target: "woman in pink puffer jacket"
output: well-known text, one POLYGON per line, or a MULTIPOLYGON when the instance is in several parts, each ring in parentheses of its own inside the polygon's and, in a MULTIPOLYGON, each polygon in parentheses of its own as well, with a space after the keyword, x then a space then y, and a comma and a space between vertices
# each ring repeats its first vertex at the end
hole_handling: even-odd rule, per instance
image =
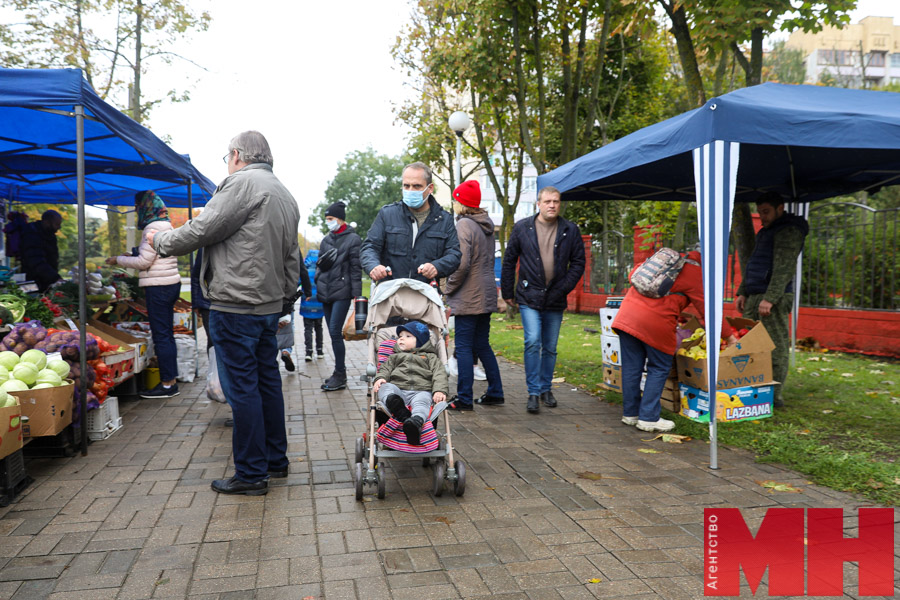
POLYGON ((107 259, 107 264, 136 269, 139 273, 139 285, 144 291, 154 346, 160 369, 160 383, 151 390, 141 390, 140 395, 145 398, 168 398, 179 394, 176 381, 177 373, 177 351, 173 331, 174 304, 180 296, 181 280, 176 257, 160 257, 147 240, 147 233, 173 230, 165 204, 152 190, 136 193, 135 200, 139 228, 143 231, 142 240, 135 256, 123 255, 107 259))

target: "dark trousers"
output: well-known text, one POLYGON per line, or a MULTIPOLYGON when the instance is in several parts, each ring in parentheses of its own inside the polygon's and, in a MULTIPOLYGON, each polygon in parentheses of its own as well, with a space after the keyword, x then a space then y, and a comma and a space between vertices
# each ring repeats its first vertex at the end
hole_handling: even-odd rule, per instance
POLYGON ((202 326, 204 329, 207 338, 206 345, 207 353, 213 345, 209 327, 209 308, 205 309, 198 309, 199 314, 202 322, 202 326))
POLYGON ((288 467, 284 401, 277 359, 276 331, 279 314, 255 315, 237 314, 210 310, 210 330, 217 353, 217 367, 224 394, 231 407, 234 420, 232 442, 236 475, 241 481, 256 482, 266 477, 268 470, 284 470, 288 467))
POLYGON ((174 305, 180 294, 181 283, 176 283, 168 285, 144 287, 145 297, 152 337, 160 371, 160 379, 164 382, 176 379, 177 375, 177 350, 173 333, 174 305))
POLYGON ((315 346, 317 354, 323 354, 323 318, 313 318, 303 317, 304 327, 304 338, 306 354, 312 354, 313 350, 313 335, 315 331, 315 346))
POLYGON ((672 367, 673 355, 667 354, 622 331, 618 331, 620 343, 622 370, 623 417, 637 417, 642 421, 655 422, 659 420, 661 409, 660 398, 672 367), (640 386, 645 360, 647 364, 647 374, 642 393, 640 386))
POLYGON ((345 322, 350 305, 351 299, 345 299, 330 303, 323 303, 326 324, 328 329, 332 344, 332 349, 334 353, 335 365, 334 370, 335 374, 344 375, 346 374, 344 341, 342 335, 342 329, 345 322))
POLYGON ((455 320, 455 343, 457 354, 458 373, 457 382, 457 399, 462 404, 472 404, 473 400, 474 363, 473 354, 479 358, 484 368, 488 383, 487 395, 494 397, 503 397, 504 395, 499 367, 489 342, 490 326, 490 312, 478 315, 456 315, 455 320))

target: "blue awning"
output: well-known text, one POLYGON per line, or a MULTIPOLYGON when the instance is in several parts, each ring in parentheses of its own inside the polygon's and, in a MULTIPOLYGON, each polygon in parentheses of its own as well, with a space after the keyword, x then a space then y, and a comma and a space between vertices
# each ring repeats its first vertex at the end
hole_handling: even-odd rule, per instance
POLYGON ((177 153, 150 131, 103 101, 84 79, 79 69, 42 69, 38 70, 0 69, 0 196, 22 203, 77 203, 75 106, 83 106, 85 113, 85 201, 89 204, 133 206, 135 192, 154 189, 170 207, 186 207, 190 181, 193 206, 203 206, 215 190, 215 185, 194 167, 187 156, 177 153))

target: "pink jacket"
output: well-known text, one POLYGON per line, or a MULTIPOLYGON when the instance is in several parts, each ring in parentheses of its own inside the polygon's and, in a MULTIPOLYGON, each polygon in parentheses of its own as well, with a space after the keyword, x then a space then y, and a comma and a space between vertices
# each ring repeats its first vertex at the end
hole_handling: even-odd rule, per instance
POLYGON ((149 231, 170 231, 174 229, 169 221, 156 221, 148 224, 142 234, 142 240, 138 249, 138 256, 130 256, 122 255, 117 257, 117 264, 122 267, 137 269, 139 273, 139 287, 168 285, 182 282, 178 268, 177 257, 160 257, 154 249, 152 245, 147 242, 146 235, 149 231))

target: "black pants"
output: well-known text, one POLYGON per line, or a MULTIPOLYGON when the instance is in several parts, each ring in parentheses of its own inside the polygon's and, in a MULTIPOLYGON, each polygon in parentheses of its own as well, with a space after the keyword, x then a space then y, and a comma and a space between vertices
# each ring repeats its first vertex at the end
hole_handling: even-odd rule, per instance
POLYGON ((209 322, 210 312, 208 308, 206 309, 198 309, 199 314, 202 321, 202 326, 206 335, 207 339, 206 346, 207 352, 213 346, 212 339, 209 328, 209 322))
POLYGON ((312 354, 313 348, 313 334, 315 331, 315 346, 317 354, 323 354, 323 318, 311 318, 303 317, 304 327, 304 338, 306 354, 308 355, 312 354))
POLYGON ((334 353, 335 366, 334 371, 337 374, 342 375, 346 374, 344 341, 342 335, 342 329, 350 307, 351 299, 348 298, 331 303, 323 303, 325 318, 332 344, 332 348, 334 353))

